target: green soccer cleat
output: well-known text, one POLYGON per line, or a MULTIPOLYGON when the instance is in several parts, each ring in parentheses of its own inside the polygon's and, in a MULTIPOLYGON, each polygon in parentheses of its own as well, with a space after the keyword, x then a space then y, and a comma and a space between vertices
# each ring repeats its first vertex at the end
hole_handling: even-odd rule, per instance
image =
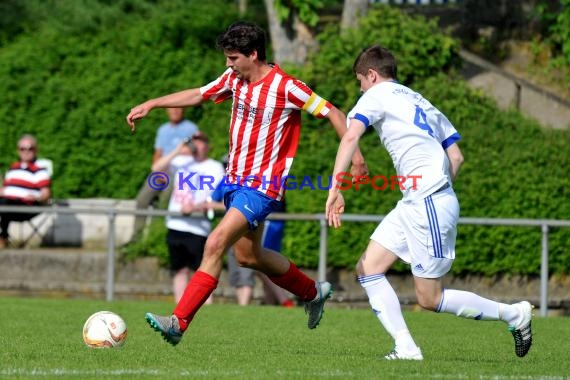
POLYGON ((332 285, 328 282, 316 282, 317 295, 315 299, 309 302, 305 302, 305 313, 309 315, 308 322, 308 328, 313 329, 317 327, 323 315, 324 311, 324 306, 327 299, 331 298, 332 294, 332 285))
POLYGON ((146 313, 145 318, 146 320, 153 329, 161 334, 164 339, 169 343, 174 346, 178 344, 182 338, 183 333, 180 328, 178 319, 175 315, 167 316, 161 316, 154 314, 150 313, 146 313))

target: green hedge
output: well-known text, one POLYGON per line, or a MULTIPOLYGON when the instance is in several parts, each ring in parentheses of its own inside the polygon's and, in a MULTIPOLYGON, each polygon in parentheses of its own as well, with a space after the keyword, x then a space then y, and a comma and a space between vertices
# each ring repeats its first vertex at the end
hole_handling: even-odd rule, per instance
MULTIPOLYGON (((26 34, 0 50, 0 104, 0 117, 2 140, 0 159, 3 168, 15 158, 15 144, 20 135, 27 132, 37 135, 41 146, 41 153, 55 162, 54 196, 58 198, 79 197, 102 197, 125 198, 134 197, 150 168, 156 127, 167 119, 164 112, 155 112, 139 124, 136 135, 131 135, 124 119, 131 107, 151 97, 201 84, 211 79, 224 68, 224 59, 213 47, 217 35, 236 18, 236 12, 223 1, 213 1, 206 4, 172 0, 153 4, 145 1, 120 2, 112 6, 90 1, 93 11, 104 9, 95 20, 85 14, 75 22, 48 22, 36 33, 26 34), (126 13, 121 4, 142 4, 126 13), (123 17, 117 18, 118 11, 123 17)), ((189 117, 200 121, 203 107, 189 111, 189 117)), ((53 5, 64 7, 62 11, 75 2, 57 2, 53 5)), ((215 125, 224 128, 225 120, 215 125)))
MULTIPOLYGON (((457 43, 437 32, 435 24, 410 18, 389 7, 380 7, 368 15, 357 29, 338 37, 338 31, 331 29, 321 35, 321 50, 299 74, 323 95, 329 96, 345 109, 353 105, 357 97, 358 86, 350 70, 354 59, 362 47, 379 42, 394 51, 399 62, 400 80, 421 92, 447 115, 464 137, 460 144, 466 160, 455 187, 460 200, 462 216, 484 217, 570 219, 570 195, 568 175, 570 166, 570 132, 543 130, 536 122, 526 119, 515 111, 503 112, 483 94, 471 89, 453 73, 457 67, 457 43)), ((541 232, 538 228, 461 226, 459 230, 456 263, 452 270, 456 273, 508 273, 535 274, 539 272, 541 232)), ((334 157, 337 144, 330 144, 336 137, 326 126, 318 130, 306 129, 292 173, 319 173, 327 176, 333 167, 328 158, 334 157)), ((340 231, 331 231, 329 243, 329 261, 338 267, 353 266, 366 245, 375 223, 346 223, 340 231)), ((318 247, 318 224, 290 223, 284 246, 294 260, 306 266, 316 266, 318 247)), ((346 195, 348 213, 386 214, 401 196, 397 191, 376 192, 369 188, 346 195)), ((388 176, 395 173, 390 160, 374 132, 363 139, 361 148, 367 159, 372 175, 381 174, 388 176)), ((550 234, 551 270, 556 273, 568 273, 570 229, 553 229, 550 234)), ((310 195, 297 191, 288 194, 291 212, 322 212, 327 192, 314 192, 310 195)))
MULTIPOLYGON (((237 11, 222 0, 206 2, 125 0, 114 2, 80 1, 81 17, 65 20, 50 18, 0 47, 0 135, 4 143, 0 148, 1 168, 14 159, 16 139, 24 132, 35 133, 39 138, 43 155, 55 162, 54 195, 58 198, 83 197, 133 198, 148 172, 156 127, 165 120, 164 112, 156 111, 140 122, 135 136, 129 133, 124 118, 132 106, 148 98, 206 83, 224 70, 224 57, 213 46, 216 36, 236 18, 237 11)), ((400 80, 421 92, 447 115, 464 137, 460 144, 466 160, 455 187, 460 199, 461 216, 570 219, 568 175, 570 167, 570 132, 545 130, 513 111, 503 113, 485 95, 470 89, 454 73, 460 63, 457 57, 458 42, 438 32, 435 23, 411 17, 389 7, 376 7, 357 28, 342 35, 332 27, 319 35, 320 50, 304 67, 286 67, 346 112, 355 102, 360 91, 351 70, 354 58, 363 47, 372 43, 382 43, 395 52, 399 62, 400 80)), ((460 226, 455 273, 538 273, 540 241, 539 228, 460 226)), ((290 174, 300 177, 310 175, 313 180, 330 174, 338 140, 327 122, 303 115, 304 125, 298 156, 290 174)), ((329 257, 332 267, 352 267, 368 242, 375 223, 346 223, 341 230, 330 230, 329 257)), ((288 222, 283 251, 302 266, 317 267, 319 223, 288 222)), ((212 137, 213 158, 226 152, 230 103, 220 105, 208 104, 189 110, 188 116, 212 137)), ((368 189, 346 192, 347 213, 386 214, 402 195, 394 191, 379 192, 368 189)), ((550 236, 551 268, 554 273, 568 273, 570 264, 570 229, 553 229, 550 236)), ((391 161, 373 132, 364 137, 361 147, 372 174, 393 175, 394 171, 391 161)), ((152 225, 148 240, 140 240, 124 249, 126 256, 157 255, 166 261, 163 221, 157 220, 152 225)), ((288 192, 288 205, 291 212, 322 213, 327 192, 306 190, 288 192)), ((48 2, 61 14, 77 12, 60 6, 74 7, 75 2, 48 2)))

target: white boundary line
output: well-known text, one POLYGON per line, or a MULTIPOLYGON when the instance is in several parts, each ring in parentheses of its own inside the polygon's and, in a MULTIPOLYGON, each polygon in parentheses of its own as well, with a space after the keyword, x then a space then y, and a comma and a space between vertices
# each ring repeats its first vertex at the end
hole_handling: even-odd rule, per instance
MULTIPOLYGON (((27 369, 14 368, 10 369, 0 369, 0 376, 50 377, 57 376, 103 376, 107 377, 131 375, 173 376, 211 377, 209 376, 254 376, 256 371, 243 371, 231 370, 227 371, 217 370, 170 371, 158 369, 128 369, 106 370, 92 370, 70 369, 63 368, 55 369, 27 369)), ((317 373, 311 374, 304 371, 296 371, 278 370, 275 375, 282 376, 289 376, 293 375, 304 376, 314 376, 315 378, 334 377, 341 378, 358 377, 360 376, 350 371, 335 370, 331 371, 320 371, 317 373)), ((567 379, 567 377, 546 375, 527 376, 513 375, 508 376, 502 375, 479 375, 477 379, 484 380, 561 380, 567 379)), ((409 377, 443 379, 467 379, 472 377, 466 375, 462 376, 457 374, 408 374, 409 377)))

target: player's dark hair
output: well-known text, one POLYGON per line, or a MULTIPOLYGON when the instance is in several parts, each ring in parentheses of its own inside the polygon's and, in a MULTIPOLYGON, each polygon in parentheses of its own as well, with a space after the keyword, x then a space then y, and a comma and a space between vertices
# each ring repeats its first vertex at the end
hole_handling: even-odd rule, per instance
POLYGON ((225 32, 217 38, 217 47, 225 51, 236 51, 247 56, 251 55, 253 51, 257 51, 257 56, 260 61, 266 61, 266 33, 262 28, 250 22, 242 21, 238 21, 229 26, 225 32))
POLYGON ((362 50, 356 59, 353 68, 354 73, 364 75, 371 69, 375 71, 385 78, 397 80, 397 66, 395 58, 389 50, 379 45, 372 45, 362 50))

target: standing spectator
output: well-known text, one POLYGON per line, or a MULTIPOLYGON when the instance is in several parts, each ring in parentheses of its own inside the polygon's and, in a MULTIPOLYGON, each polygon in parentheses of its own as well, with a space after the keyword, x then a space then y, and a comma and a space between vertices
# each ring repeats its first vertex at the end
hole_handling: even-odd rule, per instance
POLYGON ((369 243, 357 265, 358 280, 366 292, 372 309, 383 326, 395 341, 395 348, 384 357, 389 360, 423 360, 422 352, 413 339, 404 320, 397 295, 386 277, 386 272, 399 258, 410 265, 414 280, 416 296, 421 307, 439 313, 450 313, 467 319, 501 321, 507 324, 514 338, 516 356, 524 357, 532 345, 531 319, 532 305, 526 301, 514 304, 499 303, 471 292, 443 288, 443 278, 454 263, 459 204, 452 186, 463 162, 463 156, 457 144, 461 137, 449 120, 435 107, 418 93, 398 83, 396 60, 390 51, 376 44, 363 50, 355 61, 353 69, 363 94, 348 115, 349 129, 342 139, 338 150, 326 207, 326 214, 330 225, 340 227, 340 215, 344 210, 344 200, 337 187, 339 183, 337 176, 347 167, 360 138, 368 127, 374 128, 392 158, 398 177, 406 179, 401 186, 403 197, 382 221, 372 235, 369 243))
POLYGON ((224 170, 221 163, 208 157, 209 149, 209 139, 203 132, 197 132, 189 139, 178 144, 171 152, 157 160, 153 165, 153 171, 167 171, 174 184, 169 201, 168 210, 174 212, 182 212, 185 216, 170 216, 166 217, 167 235, 167 241, 170 259, 170 267, 173 278, 173 291, 175 302, 178 303, 191 276, 198 268, 202 259, 206 239, 211 230, 211 223, 205 213, 207 202, 213 190, 223 178, 224 170))
MULTIPOLYGON (((301 123, 301 109, 318 118, 327 118, 341 137, 346 131, 345 114, 314 92, 304 83, 288 75, 276 64, 266 62, 266 32, 255 24, 240 21, 233 24, 218 38, 217 43, 225 55, 227 69, 218 78, 202 87, 189 89, 146 101, 132 108, 125 120, 134 129, 136 120, 144 118, 153 108, 197 106, 208 100, 219 102, 232 99, 233 104, 229 129, 229 162, 227 177, 232 186, 225 186, 224 202, 227 210, 220 222, 208 237, 202 262, 199 269, 189 282, 182 298, 169 317, 146 313, 146 321, 172 345, 178 344, 198 310, 216 288, 223 265, 223 258, 228 249, 233 245, 239 264, 265 272, 273 282, 295 295, 304 303, 310 329, 316 328, 322 317, 325 303, 332 293, 331 283, 316 282, 301 271, 288 259, 262 247, 260 226, 270 213, 282 211, 285 187, 281 179, 287 175, 294 159, 299 140, 301 123)), ((355 175, 367 173, 364 160, 359 151, 353 158, 355 175)))
MULTIPOLYGON (((51 197, 51 192, 50 188, 51 182, 49 171, 44 167, 38 166, 36 162, 37 156, 38 146, 36 138, 32 135, 26 134, 20 138, 17 145, 19 160, 11 165, 5 175, 3 183, 0 189, 0 205, 12 205, 21 206, 44 205, 51 197)), ((0 214, 0 249, 7 246, 9 237, 8 230, 11 221, 24 221, 29 220, 38 214, 36 213, 18 213, 8 212, 0 214)))
MULTIPOLYGON (((161 125, 158 129, 156 135, 152 160, 153 164, 160 158, 166 155, 172 151, 185 139, 195 134, 198 130, 198 126, 184 117, 184 108, 178 107, 166 109, 169 121, 161 125)), ((155 189, 148 185, 148 177, 140 189, 136 199, 136 209, 146 209, 159 198, 166 199, 170 196, 170 186, 166 190, 162 190, 163 194, 161 197, 161 190, 155 189)), ((143 230, 147 216, 135 216, 134 237, 143 230)))

